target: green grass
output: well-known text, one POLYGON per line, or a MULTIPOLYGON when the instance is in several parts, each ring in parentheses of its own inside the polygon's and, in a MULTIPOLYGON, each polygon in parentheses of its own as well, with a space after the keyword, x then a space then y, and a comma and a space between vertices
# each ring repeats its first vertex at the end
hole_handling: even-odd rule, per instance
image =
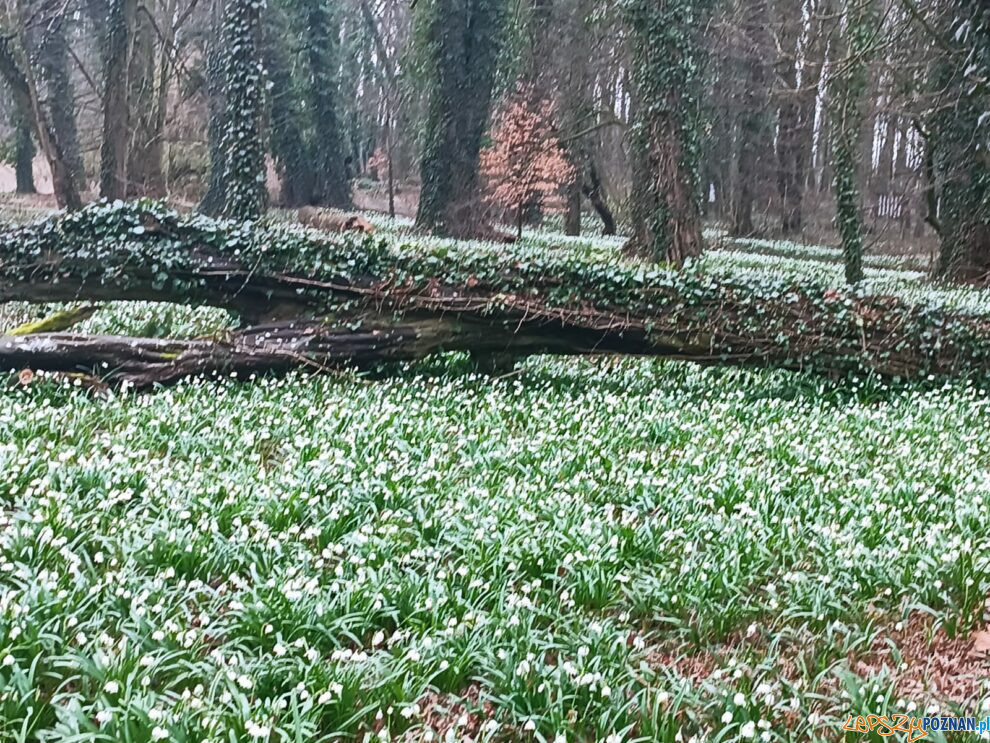
MULTIPOLYGON (((985 715, 990 688, 985 680, 967 699, 943 699, 933 690, 904 693, 896 663, 867 672, 858 664, 902 622, 925 613, 945 635, 963 637, 980 624, 990 583, 990 396, 970 383, 892 387, 870 380, 835 382, 789 373, 710 369, 663 361, 530 359, 503 380, 475 376, 463 357, 450 356, 374 374, 190 382, 152 393, 96 395, 55 380, 3 391, 0 401, 0 741, 242 741, 419 740, 657 741, 838 740, 847 715, 930 709, 985 715)), ((87 321, 87 331, 198 335, 226 327, 224 312, 112 306, 87 321)), ((899 275, 877 278, 926 295, 940 291, 899 275)), ((724 251, 703 259, 723 268, 746 257, 724 251)), ((798 255, 787 270, 834 271, 798 255)), ((759 257, 732 270, 763 271, 759 257)))

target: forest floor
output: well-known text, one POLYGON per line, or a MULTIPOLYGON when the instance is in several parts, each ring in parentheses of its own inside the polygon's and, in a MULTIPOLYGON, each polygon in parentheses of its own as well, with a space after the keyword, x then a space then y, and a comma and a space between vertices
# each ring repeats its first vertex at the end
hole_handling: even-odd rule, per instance
MULTIPOLYGON (((373 373, 189 382, 150 393, 96 395, 67 383, 41 380, 0 397, 0 740, 107 741, 537 740, 542 741, 863 740, 864 734, 842 730, 850 715, 976 715, 990 713, 990 637, 984 629, 990 585, 990 396, 974 383, 892 385, 869 379, 837 381, 788 372, 703 368, 672 361, 532 358, 499 379, 476 375, 463 356, 451 355, 373 373)), ((843 278, 834 248, 765 241, 729 241, 713 230, 705 265, 715 272, 843 278)), ((121 303, 99 311, 80 330, 188 337, 222 331, 232 319, 217 310, 121 303)), ((915 257, 877 256, 867 259, 868 281, 893 293, 990 313, 985 293, 931 287, 915 257)), ((535 251, 577 251, 614 261, 622 238, 571 238, 530 231, 523 242, 535 251)), ((0 328, 47 308, 0 307, 0 328)), ((380 230, 407 231, 408 221, 373 217, 380 230)))

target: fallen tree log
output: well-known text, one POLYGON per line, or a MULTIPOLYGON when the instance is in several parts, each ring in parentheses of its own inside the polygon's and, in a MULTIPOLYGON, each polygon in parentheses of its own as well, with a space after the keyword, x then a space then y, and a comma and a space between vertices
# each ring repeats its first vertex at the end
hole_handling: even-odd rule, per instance
POLYGON ((0 233, 0 301, 154 300, 225 307, 240 314, 243 327, 227 338, 174 341, 44 334, 17 339, 0 336, 0 366, 63 370, 100 367, 118 379, 145 385, 200 373, 370 364, 393 359, 416 359, 444 349, 519 356, 536 353, 656 355, 705 363, 816 370, 831 374, 871 372, 890 377, 984 375, 990 368, 990 318, 904 302, 896 297, 856 294, 813 283, 707 275, 689 270, 678 272, 615 259, 607 263, 571 252, 398 237, 331 235, 286 224, 238 224, 177 213, 159 203, 103 204, 0 233))
POLYGON ((415 357, 414 350, 422 341, 412 329, 399 327, 361 332, 335 332, 320 324, 299 326, 264 326, 215 338, 184 340, 53 333, 0 337, 0 368, 15 369, 24 368, 71 373, 83 369, 98 373, 104 381, 125 383, 137 388, 170 383, 189 376, 240 375, 305 367, 320 371, 358 360, 365 364, 415 357))

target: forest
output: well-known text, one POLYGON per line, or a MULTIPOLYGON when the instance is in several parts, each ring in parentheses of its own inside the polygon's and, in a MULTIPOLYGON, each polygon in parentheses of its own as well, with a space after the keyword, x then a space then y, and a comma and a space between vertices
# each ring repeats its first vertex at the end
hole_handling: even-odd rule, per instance
POLYGON ((935 718, 954 718, 974 739, 990 707, 990 35, 990 4, 981 0, 0 0, 0 740, 21 742, 586 741, 593 742, 949 740, 935 718))

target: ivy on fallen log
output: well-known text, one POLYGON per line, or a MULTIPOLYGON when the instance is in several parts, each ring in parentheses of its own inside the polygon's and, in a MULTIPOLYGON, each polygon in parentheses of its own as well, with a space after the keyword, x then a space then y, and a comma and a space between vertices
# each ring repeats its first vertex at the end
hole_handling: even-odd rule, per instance
POLYGON ((150 300, 225 307, 239 314, 243 325, 232 338, 189 341, 145 341, 58 335, 41 354, 43 334, 18 341, 0 337, 0 365, 34 364, 36 368, 115 369, 118 379, 147 384, 247 365, 254 371, 301 366, 319 368, 370 364, 389 359, 416 359, 444 349, 519 356, 535 353, 656 355, 704 363, 816 370, 826 374, 872 373, 899 378, 985 375, 990 368, 990 318, 820 285, 765 277, 747 279, 585 256, 578 252, 405 237, 327 234, 280 222, 232 222, 181 214, 157 202, 99 204, 0 233, 0 301, 150 300), (264 333, 278 342, 257 343, 264 333))

